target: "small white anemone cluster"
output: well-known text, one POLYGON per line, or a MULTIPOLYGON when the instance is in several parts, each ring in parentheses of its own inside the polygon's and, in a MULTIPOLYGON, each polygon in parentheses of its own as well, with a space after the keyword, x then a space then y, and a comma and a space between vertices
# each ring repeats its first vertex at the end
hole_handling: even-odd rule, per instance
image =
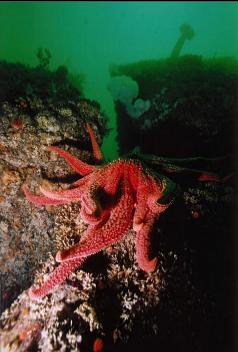
POLYGON ((137 82, 130 77, 125 75, 120 76, 116 76, 111 78, 109 83, 107 87, 113 97, 114 101, 120 101, 124 106, 129 116, 136 119, 150 109, 151 104, 149 100, 136 99, 139 93, 139 87, 137 82))

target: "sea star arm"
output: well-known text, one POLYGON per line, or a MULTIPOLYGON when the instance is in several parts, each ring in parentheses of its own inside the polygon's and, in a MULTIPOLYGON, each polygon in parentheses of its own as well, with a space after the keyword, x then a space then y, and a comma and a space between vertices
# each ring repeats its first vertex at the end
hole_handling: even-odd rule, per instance
POLYGON ((106 209, 102 210, 100 214, 97 215, 93 214, 88 214, 84 207, 81 207, 80 214, 81 219, 87 224, 92 225, 101 225, 105 223, 109 218, 110 214, 110 209, 106 209))
POLYGON ((106 169, 101 169, 91 178, 91 182, 87 186, 87 188, 83 194, 81 200, 81 209, 80 214, 83 220, 84 221, 89 224, 98 224, 106 221, 109 217, 113 201, 115 203, 115 196, 120 184, 122 173, 121 168, 116 164, 111 163, 109 167, 104 168, 106 169), (101 203, 104 203, 104 210, 101 203))
POLYGON ((82 181, 81 184, 74 188, 70 189, 63 190, 57 191, 49 190, 41 186, 40 185, 40 190, 43 195, 48 198, 56 200, 69 201, 77 201, 81 199, 84 191, 84 188, 87 182, 87 180, 83 179, 79 180, 82 181))
POLYGON ((136 195, 136 207, 133 219, 133 228, 136 232, 137 231, 142 227, 146 213, 148 208, 147 203, 148 196, 152 190, 151 189, 150 183, 148 177, 145 176, 141 170, 138 174, 138 181, 136 195))
POLYGON ((137 232, 145 222, 145 218, 149 208, 154 214, 159 214, 166 210, 169 205, 171 201, 167 195, 170 194, 170 198, 173 193, 173 189, 172 185, 176 185, 168 179, 163 177, 163 178, 156 180, 150 175, 147 175, 142 172, 139 172, 138 177, 138 183, 136 197, 136 208, 135 213, 133 219, 133 229, 137 232), (158 201, 164 198, 164 202, 160 202, 158 201), (166 182, 166 180, 170 182, 166 182))
POLYGON ((62 261, 69 260, 79 257, 86 257, 93 254, 98 252, 108 246, 120 241, 129 229, 132 223, 132 219, 134 208, 134 198, 132 193, 128 186, 122 186, 122 194, 117 204, 111 210, 109 219, 101 226, 89 226, 86 232, 85 237, 80 243, 62 252, 58 252, 56 256, 56 260, 60 262, 62 261))
POLYGON ((86 127, 88 132, 90 136, 91 143, 92 145, 94 158, 98 161, 100 161, 104 159, 103 153, 102 152, 96 140, 96 138, 94 132, 89 123, 86 123, 86 127))
POLYGON ((150 259, 151 240, 151 236, 152 230, 156 217, 151 211, 148 211, 144 219, 144 222, 136 232, 136 256, 139 267, 143 270, 147 272, 151 272, 152 270, 153 272, 156 267, 157 263, 157 258, 150 259))
POLYGON ((61 205, 72 202, 71 201, 71 200, 58 200, 50 198, 45 196, 35 195, 29 191, 27 186, 23 184, 22 189, 27 199, 27 200, 37 205, 61 205))
POLYGON ((157 262, 157 258, 150 259, 151 237, 152 229, 156 218, 164 211, 168 208, 175 196, 175 183, 166 178, 155 180, 152 176, 141 173, 138 178, 137 205, 133 220, 133 228, 136 233, 136 255, 138 264, 141 269, 147 272, 151 272, 155 269, 157 262))
POLYGON ((63 157, 68 164, 78 173, 83 176, 86 175, 87 175, 92 172, 96 169, 96 166, 92 165, 90 165, 76 158, 69 153, 55 146, 48 146, 48 149, 58 154, 63 157))
POLYGON ((87 189, 83 194, 81 199, 82 203, 82 208, 84 208, 85 212, 89 214, 90 215, 98 215, 101 213, 102 209, 99 197, 99 193, 101 190, 101 188, 93 178, 92 183, 88 185, 87 189))
MULTIPOLYGON (((213 173, 209 173, 201 171, 199 171, 195 170, 195 171, 197 174, 197 180, 207 182, 221 182, 222 180, 223 179, 219 176, 213 173)), ((190 171, 189 169, 188 171, 190 171)))
POLYGON ((178 185, 170 179, 164 176, 163 175, 159 181, 158 179, 158 175, 157 178, 156 182, 153 182, 152 187, 153 191, 151 193, 148 197, 148 199, 147 203, 149 207, 149 208, 153 213, 160 214, 166 210, 172 203, 176 197, 180 194, 180 189, 179 185, 178 185))
POLYGON ((77 258, 72 260, 63 262, 51 273, 47 279, 42 285, 40 288, 36 288, 32 287, 30 288, 29 293, 30 298, 35 299, 37 299, 43 297, 48 294, 58 285, 65 281, 68 276, 72 272, 80 265, 81 265, 84 260, 84 258, 77 258))
POLYGON ((107 166, 107 168, 108 168, 103 176, 102 175, 103 180, 102 184, 104 188, 104 190, 110 197, 114 197, 117 191, 123 175, 124 170, 123 166, 123 162, 119 163, 112 163, 107 166))

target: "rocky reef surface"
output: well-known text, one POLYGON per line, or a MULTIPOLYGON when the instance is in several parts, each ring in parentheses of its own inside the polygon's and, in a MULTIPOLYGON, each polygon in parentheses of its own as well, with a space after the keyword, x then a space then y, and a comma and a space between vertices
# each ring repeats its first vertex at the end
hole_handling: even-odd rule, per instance
MULTIPOLYGON (((188 157, 198 155, 216 157, 233 152, 237 137, 235 133, 237 127, 236 118, 237 114, 238 60, 234 58, 206 58, 196 55, 186 55, 175 58, 170 57, 165 59, 141 61, 125 65, 111 66, 111 74, 113 78, 126 77, 138 84, 138 91, 133 101, 143 100, 150 102, 150 108, 137 117, 131 116, 119 99, 115 102, 118 119, 118 139, 120 154, 126 153, 137 146, 145 153, 150 153, 167 157, 188 157)), ((124 94, 131 95, 131 87, 125 84, 120 88, 124 94)))
POLYGON ((233 182, 219 183, 191 181, 183 182, 181 194, 160 218, 153 234, 153 252, 159 258, 157 270, 149 274, 140 270, 135 260, 134 231, 130 231, 123 241, 91 257, 51 294, 34 302, 28 297, 28 289, 32 284, 42 283, 48 275, 57 265, 54 258, 57 251, 66 248, 79 241, 86 227, 79 216, 80 205, 76 203, 60 206, 38 207, 26 201, 20 187, 25 183, 31 186, 31 191, 37 194, 42 183, 53 189, 65 188, 77 177, 61 158, 47 150, 47 145, 56 145, 62 147, 80 159, 93 163, 89 141, 84 122, 90 122, 100 143, 105 133, 105 122, 98 105, 80 97, 69 100, 59 97, 53 101, 33 93, 22 97, 7 99, 1 102, 0 111, 1 128, 0 133, 0 223, 1 307, 4 311, 0 318, 0 350, 4 352, 51 351, 144 351, 150 345, 151 349, 194 351, 201 352, 213 350, 224 351, 223 346, 228 351, 231 344, 230 327, 225 318, 232 312, 234 299, 232 285, 234 274, 233 250, 234 244, 232 221, 235 201, 233 182))
POLYGON ((56 182, 57 178, 66 184, 64 176, 69 172, 65 163, 47 150, 48 145, 57 145, 65 147, 79 157, 90 160, 90 144, 88 136, 85 130, 85 121, 91 122, 100 141, 99 129, 102 136, 105 130, 103 123, 103 117, 100 112, 98 105, 80 97, 80 93, 70 83, 64 84, 66 96, 62 96, 62 89, 56 90, 54 94, 45 90, 47 85, 50 87, 55 74, 42 68, 30 69, 18 64, 9 64, 1 61, 0 69, 2 73, 0 81, 0 121, 1 125, 0 134, 0 237, 1 244, 0 255, 1 279, 1 311, 9 305, 22 289, 28 287, 33 278, 33 274, 40 261, 44 261, 47 257, 49 252, 53 250, 53 236, 54 220, 53 211, 32 207, 25 200, 20 187, 25 183, 29 183, 33 187, 43 178, 45 183, 52 179, 56 182), (24 88, 31 83, 32 87, 31 93, 27 94, 24 88), (36 72, 38 79, 34 83, 36 72))
MULTIPOLYGON (((161 219, 154 233, 154 251, 159 260, 158 268, 152 273, 148 274, 140 270, 135 260, 134 233, 130 230, 124 241, 105 250, 87 260, 84 265, 71 274, 68 280, 57 288, 53 293, 37 301, 30 300, 26 289, 1 316, 1 350, 9 351, 98 351, 95 346, 97 341, 101 341, 101 351, 129 351, 132 347, 143 352, 148 341, 152 347, 161 346, 169 350, 184 345, 184 350, 204 351, 223 342, 224 335, 215 335, 223 325, 216 320, 222 321, 230 302, 226 302, 224 306, 223 288, 229 289, 231 262, 232 235, 229 229, 230 219, 229 214, 234 200, 231 188, 208 183, 202 187, 190 186, 161 219), (224 223, 223 219, 224 215, 228 216, 224 223), (216 339, 212 339, 213 333, 216 339)), ((54 254, 57 249, 66 248, 78 241, 85 229, 85 225, 79 217, 79 204, 54 207, 53 213, 54 221, 52 227, 51 253, 46 253, 42 259, 43 264, 39 265, 34 283, 41 283, 56 266, 54 254)), ((39 253, 39 249, 33 249, 31 253, 39 253)), ((40 210, 46 212, 50 210, 40 210)))

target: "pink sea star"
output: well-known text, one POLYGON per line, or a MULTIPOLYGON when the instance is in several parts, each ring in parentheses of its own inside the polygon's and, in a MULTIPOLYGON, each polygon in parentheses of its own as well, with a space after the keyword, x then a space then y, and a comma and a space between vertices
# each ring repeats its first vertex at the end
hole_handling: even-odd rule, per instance
MULTIPOLYGON (((48 149, 63 157, 73 169, 83 177, 73 184, 70 189, 58 191, 51 191, 41 187, 40 190, 43 195, 33 195, 24 184, 23 190, 27 199, 31 202, 38 205, 59 205, 74 202, 81 202, 80 216, 88 225, 85 235, 79 243, 66 250, 56 253, 56 260, 61 263, 49 276, 40 288, 31 288, 29 294, 31 298, 40 298, 51 292, 56 286, 64 281, 71 272, 75 270, 87 257, 102 250, 115 243, 121 241, 131 227, 135 230, 136 238, 136 256, 139 267, 146 272, 151 272, 156 268, 157 258, 150 258, 150 239, 152 227, 162 212, 164 212, 172 202, 177 192, 176 184, 167 177, 154 174, 145 167, 141 161, 130 159, 120 159, 102 166, 89 165, 77 159, 67 152, 57 147, 52 146, 48 149)), ((87 129, 90 135, 95 159, 100 161, 103 157, 94 135, 92 128, 87 123, 87 129)), ((213 174, 199 174, 200 180, 209 181, 217 181, 218 177, 213 174)), ((165 163, 168 172, 179 172, 180 169, 165 163)))

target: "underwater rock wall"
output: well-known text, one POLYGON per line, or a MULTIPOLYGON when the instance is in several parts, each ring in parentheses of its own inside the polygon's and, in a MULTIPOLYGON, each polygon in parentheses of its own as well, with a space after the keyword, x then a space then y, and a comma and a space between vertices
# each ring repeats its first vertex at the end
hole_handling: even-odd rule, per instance
MULTIPOLYGON (((101 341, 102 351, 129 351, 134 348, 138 351, 143 351, 149 342, 152 348, 164 348, 170 351, 178 347, 186 351, 210 351, 212 347, 224 346, 221 337, 224 333, 222 323, 215 323, 223 321, 229 302, 221 309, 221 301, 224 293, 219 291, 228 280, 230 264, 222 262, 230 253, 229 211, 234 200, 230 189, 217 184, 207 183, 203 185, 184 187, 184 193, 161 219, 153 234, 154 250, 158 258, 158 267, 153 273, 147 274, 141 270, 135 260, 134 233, 130 231, 123 242, 112 246, 87 260, 83 266, 75 270, 66 281, 54 290, 52 294, 36 301, 30 299, 26 290, 14 301, 10 308, 5 310, 0 319, 0 348, 9 352, 42 351, 97 351, 95 347, 96 342, 101 341), (219 222, 214 222, 214 218, 220 218, 219 222), (219 229, 219 238, 216 237, 219 229)), ((55 207, 53 235, 57 249, 66 248, 79 240, 85 230, 85 226, 78 216, 80 208, 78 203, 55 207)), ((50 253, 46 261, 38 268, 34 284, 42 283, 47 276, 57 265, 53 257, 50 253)))
POLYGON ((234 148, 235 118, 237 111, 238 60, 230 58, 221 58, 207 59, 193 55, 186 55, 175 59, 171 58, 151 61, 144 61, 127 65, 113 66, 111 70, 111 77, 126 75, 138 83, 139 89, 139 98, 150 101, 150 108, 136 119, 130 116, 119 100, 115 102, 118 118, 118 138, 120 153, 123 154, 127 153, 137 146, 144 152, 163 156, 184 157, 200 155, 207 156, 217 156, 232 152, 234 148))
MULTIPOLYGON (((149 345, 151 349, 168 351, 177 350, 201 352, 218 351, 229 341, 228 325, 224 326, 227 311, 232 311, 232 255, 231 215, 234 204, 234 191, 231 184, 205 182, 201 183, 184 178, 180 195, 159 220, 153 232, 153 252, 158 258, 158 266, 154 272, 148 274, 139 269, 135 258, 134 231, 130 231, 122 242, 112 246, 91 257, 79 268, 74 271, 65 282, 44 298, 34 301, 28 296, 28 288, 33 284, 41 284, 57 265, 54 258, 57 251, 67 248, 80 240, 86 227, 79 215, 81 205, 77 202, 61 206, 37 207, 26 200, 20 187, 26 182, 33 193, 38 194, 40 183, 51 189, 63 189, 78 178, 60 157, 47 151, 47 145, 59 145, 82 160, 93 162, 88 136, 85 130, 85 121, 93 125, 97 139, 100 143, 105 130, 105 121, 97 105, 80 97, 76 99, 58 98, 53 102, 35 94, 2 101, 0 106, 1 132, 0 156, 1 180, 0 186, 1 300, 3 313, 0 318, 0 350, 9 352, 104 351, 144 351, 149 345)), ((229 173, 229 167, 224 172, 229 173)))
POLYGON ((1 305, 1 311, 10 305, 14 298, 25 288, 29 286, 32 281, 35 269, 48 257, 48 253, 54 250, 54 209, 31 206, 26 200, 21 190, 22 184, 27 183, 37 192, 34 188, 40 182, 49 183, 50 181, 67 183, 65 176, 69 170, 63 161, 47 150, 48 145, 61 145, 84 159, 90 160, 90 142, 85 129, 85 121, 91 122, 95 127, 95 131, 100 141, 99 129, 102 134, 104 130, 103 118, 97 104, 83 99, 74 89, 74 98, 70 95, 71 87, 67 92, 66 96, 45 91, 45 78, 50 81, 53 74, 46 70, 37 69, 38 77, 34 87, 35 69, 30 70, 22 65, 0 63, 0 70, 3 74, 0 78, 0 222, 0 259, 1 283, 0 287, 1 305), (25 89, 31 76, 32 92, 27 95, 25 89))

